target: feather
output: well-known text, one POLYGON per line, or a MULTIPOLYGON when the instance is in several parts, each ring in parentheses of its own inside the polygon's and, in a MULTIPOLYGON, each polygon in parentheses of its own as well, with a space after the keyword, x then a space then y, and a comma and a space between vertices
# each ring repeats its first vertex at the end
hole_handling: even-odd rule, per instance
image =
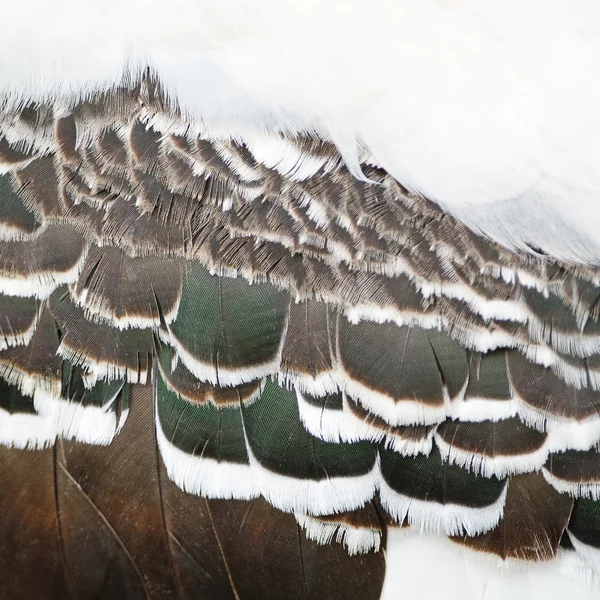
POLYGON ((284 591, 289 597, 316 598, 323 593, 332 598, 345 598, 351 592, 374 598, 382 588, 384 563, 382 551, 351 558, 340 545, 320 546, 306 539, 291 516, 276 511, 263 501, 244 502, 211 501, 185 494, 169 481, 158 457, 148 388, 136 390, 131 401, 135 409, 123 430, 108 447, 60 441, 44 451, 30 452, 0 448, 3 465, 0 494, 6 517, 0 525, 0 571, 3 593, 23 597, 42 595, 59 598, 70 594, 76 597, 174 597, 241 598, 258 591, 265 598, 276 598, 284 591), (270 584, 281 568, 286 574, 277 590, 270 584), (366 568, 372 575, 367 581, 359 575, 366 568), (335 576, 345 562, 344 577, 335 576), (37 566, 34 577, 28 567, 32 564, 37 566))
POLYGON ((491 531, 476 537, 464 537, 455 540, 483 551, 495 554, 504 559, 513 558, 524 560, 547 560, 557 555, 559 543, 571 515, 574 501, 552 489, 540 474, 525 474, 513 476, 509 480, 503 519, 499 525, 491 531), (531 510, 523 509, 527 504, 531 505, 531 510))
POLYGON ((120 329, 132 327, 144 328, 161 325, 161 317, 165 323, 171 323, 176 315, 181 294, 181 276, 178 262, 168 262, 154 257, 130 258, 124 252, 114 248, 99 248, 95 246, 88 253, 77 282, 73 287, 72 294, 76 303, 84 308, 89 319, 109 321, 120 329))
POLYGON ((294 394, 267 380, 263 394, 259 400, 242 409, 244 429, 248 442, 248 454, 262 495, 279 509, 319 515, 350 510, 360 507, 372 498, 376 488, 377 456, 375 449, 367 443, 339 444, 323 442, 310 436, 301 423, 294 394), (286 436, 279 435, 283 427, 287 431, 286 436))
MULTIPOLYGON (((339 18, 356 34, 356 13, 332 17, 328 2, 318 9, 320 22, 340 33, 340 51, 325 53, 316 64, 309 37, 295 38, 307 7, 286 9, 283 29, 281 8, 262 0, 245 16, 229 10, 225 28, 208 26, 221 7, 197 7, 194 33, 184 51, 186 2, 170 10, 124 2, 130 52, 125 64, 114 20, 111 6, 96 16, 94 2, 70 15, 70 0, 60 0, 37 46, 12 56, 38 84, 34 90, 14 71, 14 89, 0 76, 0 459, 9 466, 0 473, 0 501, 9 508, 0 526, 0 597, 39 597, 376 598, 382 593, 428 597, 440 578, 461 589, 455 572, 432 554, 418 565, 420 543, 488 563, 488 581, 518 565, 542 573, 533 563, 547 562, 551 578, 580 577, 586 590, 599 589, 597 528, 600 366, 598 245, 590 230, 594 184, 590 170, 569 160, 580 148, 571 142, 568 157, 547 158, 569 135, 557 139, 556 122, 568 125, 579 111, 560 111, 547 131, 535 117, 513 121, 494 108, 505 129, 470 120, 486 97, 467 95, 469 110, 434 92, 421 98, 419 84, 438 71, 436 62, 419 56, 414 71, 396 60, 393 82, 381 68, 396 51, 379 55, 366 74, 356 50, 339 18), (61 64, 75 70, 62 74, 45 67, 38 49, 67 23, 74 26, 65 42, 110 21, 100 55, 91 57, 82 80, 78 65, 96 39, 61 64), (314 61, 307 90, 329 57, 331 66, 312 104, 289 76, 314 61), (528 156, 522 128, 548 137, 545 162, 528 156), (496 159, 482 173, 473 136, 481 130, 496 159), (457 113, 466 126, 462 136, 440 137, 431 129, 451 131, 457 113), (269 40, 282 52, 281 81, 271 82, 275 53, 269 40), (555 198, 586 208, 585 223, 555 198), (391 589, 383 576, 406 578, 406 587, 391 589), (511 132, 513 162, 506 163, 505 132, 511 132), (406 101, 419 96, 428 117, 406 101), (152 17, 178 14, 177 23, 161 18, 158 30, 152 17), (99 17, 82 29, 79 15, 99 17), (157 43, 140 41, 138 28, 157 43), (351 88, 357 97, 335 95, 351 88), (296 38, 299 55, 288 53, 296 38)), ((406 13, 402 30, 430 10, 426 38, 409 31, 415 52, 431 44, 431 31, 445 39, 449 73, 465 59, 432 2, 406 13)), ((488 13, 506 41, 496 41, 498 64, 507 66, 523 20, 503 21, 515 7, 488 13)), ((491 51, 465 4, 443 13, 464 36, 459 43, 491 51)), ((539 82, 542 111, 547 118, 556 95, 539 82)), ((548 38, 559 44, 548 21, 558 7, 539 12, 548 38)), ((389 48, 407 48, 394 26, 389 48)), ((493 83, 496 98, 519 91, 493 83)), ((39 6, 27 18, 40 20, 48 8, 39 6)), ((311 11, 311 32, 325 45, 311 11)), ((380 14, 397 18, 402 6, 380 14)))
POLYGON ((600 476, 600 461, 597 449, 593 448, 585 452, 579 451, 569 451, 562 453, 551 453, 542 472, 549 483, 559 491, 577 498, 590 498, 597 500, 600 496, 599 480, 600 476))
POLYGON ((21 393, 16 385, 11 385, 1 378, 0 383, 0 443, 5 446, 17 448, 41 449, 51 444, 55 439, 57 434, 54 422, 37 413, 33 399, 21 393))
POLYGON ((158 364, 161 380, 169 391, 190 402, 202 404, 210 402, 218 406, 235 406, 242 402, 248 402, 260 395, 262 380, 257 380, 235 387, 225 387, 213 386, 199 380, 179 361, 175 352, 167 346, 163 346, 158 356, 158 364))
POLYGON ((597 439, 597 416, 598 392, 589 388, 579 389, 569 385, 548 370, 527 361, 517 351, 507 353, 510 377, 515 390, 515 395, 520 401, 519 413, 525 421, 542 430, 555 431, 558 439, 556 443, 572 447, 575 443, 578 449, 588 449, 597 439))
POLYGON ((135 382, 143 382, 147 380, 151 364, 150 354, 153 348, 153 338, 150 330, 140 329, 120 329, 106 322, 96 322, 86 319, 84 309, 77 307, 64 287, 54 290, 49 302, 49 309, 61 332, 61 339, 56 351, 61 357, 70 361, 77 366, 85 369, 87 378, 91 381, 99 379, 125 379, 135 382))
POLYGON ((380 451, 382 479, 380 493, 382 505, 398 523, 406 519, 411 526, 421 531, 443 532, 449 535, 457 535, 464 531, 471 537, 492 529, 502 517, 506 496, 507 482, 493 476, 489 478, 478 478, 465 470, 442 462, 440 451, 435 448, 428 456, 404 457, 388 450, 380 451))
POLYGON ((320 544, 330 544, 334 538, 344 546, 350 555, 359 553, 363 554, 372 551, 378 551, 381 544, 382 532, 378 511, 374 503, 368 503, 363 508, 350 512, 318 517, 296 514, 296 520, 305 530, 308 538, 313 540, 320 544))
POLYGON ((61 384, 61 361, 56 352, 59 342, 58 334, 54 321, 47 308, 42 311, 37 326, 29 344, 12 347, 0 352, 0 373, 7 383, 17 386, 22 393, 28 396, 33 396, 39 391, 54 394, 60 394, 61 384))
POLYGON ((438 426, 435 436, 436 444, 446 461, 452 464, 457 464, 488 477, 493 475, 502 478, 510 474, 539 470, 545 462, 548 455, 549 449, 546 444, 547 435, 526 426, 516 417, 495 422, 491 421, 461 423, 456 421, 446 421, 438 426))
POLYGON ((445 414, 446 395, 451 394, 453 398, 466 384, 468 375, 466 357, 458 345, 448 349, 444 348, 445 344, 454 344, 451 340, 432 330, 428 331, 416 327, 412 328, 363 322, 356 325, 349 325, 343 317, 338 323, 338 334, 337 345, 339 358, 345 377, 344 389, 347 393, 371 411, 393 425, 431 424, 442 419, 445 414), (461 373, 461 350, 464 357, 464 368, 461 373))
POLYGON ((156 389, 156 411, 158 444, 170 477, 185 491, 211 498, 240 499, 257 498, 260 491, 252 475, 248 451, 245 440, 242 414, 239 405, 222 407, 209 404, 192 404, 169 390, 161 378, 156 389))
POLYGON ((168 328, 171 341, 182 361, 189 370, 201 380, 214 384, 236 385, 256 379, 277 371, 280 360, 282 337, 286 324, 287 296, 269 286, 259 284, 252 286, 239 279, 211 276, 206 270, 193 265, 185 273, 181 300, 177 317, 168 328), (240 325, 236 326, 235 319, 240 319, 240 325))
POLYGON ((290 302, 285 340, 282 351, 280 368, 285 382, 296 385, 298 389, 317 394, 338 389, 335 379, 334 361, 334 330, 336 319, 325 304, 309 300, 297 303, 290 302))
POLYGON ((32 296, 45 299, 57 285, 74 282, 80 270, 86 251, 84 240, 72 227, 65 225, 48 225, 43 228, 30 240, 0 242, 0 290, 7 295, 32 296))
POLYGON ((459 398, 451 405, 451 415, 455 418, 465 421, 477 421, 489 419, 493 421, 514 416, 517 410, 512 391, 507 369, 506 353, 503 349, 484 353, 472 353, 469 358, 469 374, 468 383, 463 399, 459 398))
POLYGON ((23 239, 32 235, 40 225, 33 214, 26 208, 21 197, 16 194, 12 187, 7 174, 0 177, 0 195, 2 202, 0 205, 0 239, 4 241, 10 241, 23 239))
POLYGON ((65 439, 72 439, 95 444, 109 444, 120 430, 129 412, 129 386, 120 381, 110 382, 101 381, 92 386, 87 386, 81 372, 67 362, 63 362, 62 371, 61 393, 59 397, 42 390, 34 395, 34 406, 38 414, 50 421, 56 434, 65 439))
POLYGON ((10 296, 0 295, 0 350, 12 346, 27 345, 31 340, 34 334, 38 320, 40 311, 40 305, 32 298, 25 298, 14 296, 10 296))

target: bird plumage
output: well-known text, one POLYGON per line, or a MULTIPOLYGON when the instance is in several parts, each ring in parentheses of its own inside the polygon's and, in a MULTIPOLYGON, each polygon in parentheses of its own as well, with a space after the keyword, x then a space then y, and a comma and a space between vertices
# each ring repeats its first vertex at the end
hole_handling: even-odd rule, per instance
MULTIPOLYGON (((440 47, 422 40, 413 65, 405 49, 423 23, 454 39, 445 66, 448 76, 481 33, 472 23, 497 26, 484 51, 508 47, 532 57, 548 42, 541 33, 522 48, 520 26, 503 38, 513 6, 476 15, 471 4, 428 3, 408 13, 401 2, 381 28, 387 32, 404 13, 410 24, 406 39, 387 38, 371 52, 381 60, 367 78, 364 59, 346 47, 359 24, 358 14, 346 13, 339 45, 327 45, 318 26, 314 38, 299 36, 308 8, 259 3, 247 20, 218 22, 221 8, 189 4, 143 11, 141 1, 121 7, 145 33, 117 32, 96 62, 84 64, 100 43, 92 31, 113 18, 117 6, 87 3, 76 10, 65 0, 34 48, 21 50, 0 82, 0 444, 3 464, 0 493, 10 512, 0 526, 0 590, 8 597, 281 597, 394 597, 402 592, 396 577, 414 579, 421 540, 432 540, 431 551, 477 557, 503 567, 547 562, 592 594, 597 590, 600 394, 597 240, 589 235, 586 194, 593 193, 593 174, 580 159, 586 139, 549 185, 535 175, 554 163, 569 139, 585 135, 573 124, 557 133, 556 152, 530 164, 522 138, 494 138, 490 119, 482 130, 454 115, 468 138, 453 154, 426 135, 457 103, 441 108, 428 124, 407 116, 402 71, 440 77, 440 47), (275 84, 270 68, 298 51, 310 66, 318 49, 343 59, 315 103, 308 101, 322 77, 317 69, 314 82, 286 86, 288 72, 275 84), (478 165, 463 161, 471 136, 511 146, 510 169, 500 154, 482 180, 478 165), (65 27, 80 36, 83 21, 92 27, 80 56, 62 54, 64 73, 43 45, 65 27), (190 49, 161 16, 183 20, 189 9, 206 16, 190 49), (577 174, 583 193, 554 198, 577 174), (427 183, 406 156, 411 153, 432 173, 427 183), (400 65, 392 83, 381 71, 391 58, 400 65), (288 40, 280 23, 296 14, 288 40), (240 68, 260 56, 266 61, 241 74, 240 68), (387 81, 390 92, 379 102, 374 94, 387 81), (358 84, 362 94, 335 103, 358 84), (234 80, 216 80, 227 66, 234 80), (564 221, 570 199, 576 210, 564 221), (530 226, 551 215, 540 230, 530 226), (351 71, 353 81, 337 81, 351 71)), ((516 76, 546 92, 545 59, 516 76)), ((574 10, 569 21, 576 49, 588 43, 582 14, 574 10)), ((489 80, 477 79, 470 104, 485 112, 489 80)), ((566 7, 556 1, 546 16, 544 34, 550 35, 566 7)), ((506 118, 531 113, 533 99, 513 89, 522 102, 506 118)), ((413 597, 430 597, 425 584, 406 584, 413 597)), ((531 126, 535 129, 563 105, 556 101, 531 126)), ((322 23, 333 26, 332 3, 325 3, 322 23)), ((36 6, 30 19, 42 20, 46 8, 36 6)), ((11 17, 24 17, 22 6, 10 5, 11 17)), ((19 49, 22 42, 11 30, 8 40, 19 49)))
POLYGON ((214 137, 242 139, 265 154, 271 164, 287 170, 294 154, 271 135, 279 131, 290 137, 309 132, 334 143, 352 172, 359 177, 365 155, 409 188, 435 201, 475 229, 514 249, 534 248, 569 261, 598 263, 600 252, 595 229, 599 175, 593 156, 599 129, 596 113, 600 92, 595 76, 600 49, 595 27, 599 8, 590 0, 542 0, 495 2, 425 0, 416 6, 411 2, 314 2, 230 0, 216 3, 180 0, 175 5, 137 0, 118 2, 29 0, 7 3, 2 14, 10 26, 0 42, 0 89, 11 103, 51 101, 61 109, 135 79, 149 67, 160 78, 170 104, 179 106, 183 119, 164 113, 156 118, 162 132, 186 131, 197 122, 214 137))

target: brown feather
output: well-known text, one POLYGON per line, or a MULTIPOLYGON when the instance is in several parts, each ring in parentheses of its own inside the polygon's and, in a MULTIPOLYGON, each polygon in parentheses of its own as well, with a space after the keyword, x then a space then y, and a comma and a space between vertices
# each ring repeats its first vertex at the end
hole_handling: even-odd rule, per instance
POLYGON ((561 538, 567 526, 573 506, 573 499, 560 494, 546 482, 540 472, 511 476, 504 512, 504 518, 496 528, 489 532, 478 536, 452 539, 474 549, 494 554, 503 559, 514 558, 524 560, 539 561, 550 560, 556 556, 561 538))

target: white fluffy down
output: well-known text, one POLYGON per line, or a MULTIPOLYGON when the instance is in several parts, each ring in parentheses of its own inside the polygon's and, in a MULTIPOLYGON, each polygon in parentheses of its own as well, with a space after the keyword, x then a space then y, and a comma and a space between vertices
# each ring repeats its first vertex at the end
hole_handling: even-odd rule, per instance
POLYGON ((503 565, 494 557, 484 555, 455 544, 445 537, 417 533, 407 529, 391 529, 388 535, 386 558, 387 565, 382 600, 400 600, 406 598, 413 600, 430 600, 437 597, 446 600, 562 600, 569 598, 580 600, 592 600, 598 597, 598 581, 588 580, 589 572, 574 553, 560 554, 557 561, 542 563, 527 563, 515 560, 503 565))

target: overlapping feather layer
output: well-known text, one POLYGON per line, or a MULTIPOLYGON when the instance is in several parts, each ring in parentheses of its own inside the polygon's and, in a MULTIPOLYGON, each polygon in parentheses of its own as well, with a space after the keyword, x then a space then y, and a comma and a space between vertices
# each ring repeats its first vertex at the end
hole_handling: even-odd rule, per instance
POLYGON ((270 138, 255 140, 213 139, 176 127, 177 115, 166 115, 156 87, 148 81, 67 110, 46 106, 29 106, 1 116, 0 134, 0 442, 8 447, 42 451, 63 439, 102 445, 115 444, 145 400, 130 402, 131 386, 152 385, 156 439, 135 438, 131 444, 157 446, 169 477, 186 493, 214 499, 265 499, 279 510, 293 514, 310 539, 323 543, 339 540, 351 555, 380 550, 385 526, 404 525, 453 537, 455 541, 504 559, 547 560, 567 552, 596 574, 600 535, 600 272, 532 255, 515 255, 479 237, 423 199, 408 194, 391 176, 363 162, 367 182, 358 181, 347 171, 333 147, 319 140, 270 138))

